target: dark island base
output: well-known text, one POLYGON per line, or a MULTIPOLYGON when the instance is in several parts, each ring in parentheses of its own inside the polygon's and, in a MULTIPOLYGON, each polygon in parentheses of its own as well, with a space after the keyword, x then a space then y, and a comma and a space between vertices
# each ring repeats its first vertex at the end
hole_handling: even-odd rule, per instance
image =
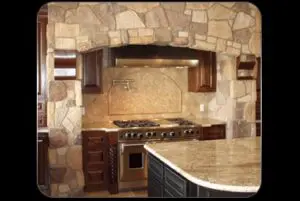
POLYGON ((244 193, 232 192, 220 191, 200 186, 189 181, 173 170, 170 167, 154 156, 148 152, 148 197, 194 197, 211 198, 215 197, 246 198, 251 196, 256 193, 244 193))

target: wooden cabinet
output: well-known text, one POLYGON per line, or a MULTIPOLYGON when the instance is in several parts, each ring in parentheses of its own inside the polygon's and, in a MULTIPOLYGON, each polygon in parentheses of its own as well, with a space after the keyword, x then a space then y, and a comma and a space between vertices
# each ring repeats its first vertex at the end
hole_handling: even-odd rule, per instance
POLYGON ((188 197, 200 197, 204 198, 221 197, 235 198, 236 197, 245 197, 243 198, 249 197, 255 193, 248 193, 228 192, 211 189, 198 185, 188 180, 174 170, 169 166, 164 163, 156 157, 150 153, 148 153, 148 197, 173 197, 177 198, 188 197), (159 174, 157 168, 154 167, 159 166, 159 174))
POLYGON ((202 138, 201 136, 200 140, 208 140, 225 139, 226 137, 226 125, 224 124, 222 125, 213 125, 209 127, 202 127, 202 138))
POLYGON ((199 53, 199 60, 200 62, 199 67, 189 68, 188 71, 188 91, 191 92, 215 92, 216 90, 216 75, 217 77, 216 68, 216 53, 214 52, 206 51, 202 51, 200 52, 199 53))
POLYGON ((85 180, 85 186, 83 190, 88 191, 107 190, 108 178, 108 157, 107 159, 108 141, 107 134, 103 131, 82 131, 83 147, 83 168, 85 180))
POLYGON ((37 29, 37 88, 38 104, 37 108, 38 112, 38 127, 45 127, 47 126, 46 105, 47 98, 46 87, 46 65, 47 43, 46 36, 47 18, 47 8, 41 8, 38 14, 37 29))
POLYGON ((38 133, 38 141, 37 145, 38 151, 38 156, 37 161, 38 165, 38 185, 41 191, 47 194, 48 194, 49 186, 49 170, 48 153, 49 141, 48 137, 48 133, 38 133))
POLYGON ((107 133, 109 142, 108 149, 108 175, 109 179, 108 186, 108 190, 110 194, 117 194, 118 192, 118 132, 109 132, 111 133, 107 133))
POLYGON ((102 75, 103 55, 103 50, 96 50, 98 51, 88 52, 83 54, 83 67, 82 74, 83 72, 82 83, 82 87, 83 93, 102 93, 102 75))

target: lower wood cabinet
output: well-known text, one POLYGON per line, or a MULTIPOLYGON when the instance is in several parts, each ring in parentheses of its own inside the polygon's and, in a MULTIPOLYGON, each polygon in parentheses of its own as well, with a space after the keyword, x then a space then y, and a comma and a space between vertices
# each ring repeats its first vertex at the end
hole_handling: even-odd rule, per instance
POLYGON ((186 179, 160 160, 153 155, 148 152, 148 197, 173 197, 177 198, 186 197, 200 197, 204 198, 223 197, 233 197, 231 198, 240 197, 244 197, 244 198, 252 196, 255 193, 242 193, 228 192, 211 189, 206 188, 193 183, 186 179))
POLYGON ((48 133, 38 133, 38 144, 37 142, 38 156, 37 160, 38 166, 37 164, 38 170, 38 185, 41 191, 46 194, 49 194, 49 169, 48 152, 49 142, 48 133))
POLYGON ((88 191, 107 190, 108 178, 108 141, 107 134, 103 131, 82 131, 83 147, 83 168, 85 180, 85 186, 83 190, 88 191))
POLYGON ((202 127, 202 135, 200 139, 201 140, 208 140, 225 139, 226 137, 226 125, 224 124, 220 125, 213 125, 209 127, 202 127))

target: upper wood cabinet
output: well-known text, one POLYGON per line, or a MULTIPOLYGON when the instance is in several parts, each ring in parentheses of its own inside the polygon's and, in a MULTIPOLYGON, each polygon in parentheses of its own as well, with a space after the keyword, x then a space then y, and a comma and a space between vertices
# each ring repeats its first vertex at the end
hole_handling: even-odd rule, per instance
POLYGON ((102 93, 102 75, 103 55, 103 50, 99 50, 91 52, 83 53, 83 67, 82 74, 83 72, 82 81, 82 87, 83 93, 102 93))
POLYGON ((198 67, 189 68, 188 71, 188 91, 191 92, 215 92, 216 90, 216 54, 215 52, 205 51, 199 51, 199 60, 200 62, 198 67))
POLYGON ((43 9, 42 9, 38 12, 37 27, 37 93, 39 97, 39 99, 44 99, 46 95, 46 64, 47 44, 46 36, 47 18, 47 10, 43 9))

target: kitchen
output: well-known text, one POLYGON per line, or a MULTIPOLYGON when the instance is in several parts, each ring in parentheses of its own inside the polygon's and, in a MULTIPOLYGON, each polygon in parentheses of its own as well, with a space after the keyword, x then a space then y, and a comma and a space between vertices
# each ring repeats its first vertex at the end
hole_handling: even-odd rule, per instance
POLYGON ((191 3, 187 2, 167 3, 158 2, 138 3, 74 3, 49 3, 41 8, 39 13, 38 40, 38 99, 39 131, 38 142, 39 164, 38 184, 45 193, 51 197, 112 196, 134 196, 134 191, 128 189, 147 189, 147 151, 143 145, 150 143, 160 144, 196 140, 202 143, 222 139, 256 138, 260 133, 260 68, 261 35, 260 14, 257 8, 249 3, 191 3), (131 163, 134 168, 129 168, 131 163))

